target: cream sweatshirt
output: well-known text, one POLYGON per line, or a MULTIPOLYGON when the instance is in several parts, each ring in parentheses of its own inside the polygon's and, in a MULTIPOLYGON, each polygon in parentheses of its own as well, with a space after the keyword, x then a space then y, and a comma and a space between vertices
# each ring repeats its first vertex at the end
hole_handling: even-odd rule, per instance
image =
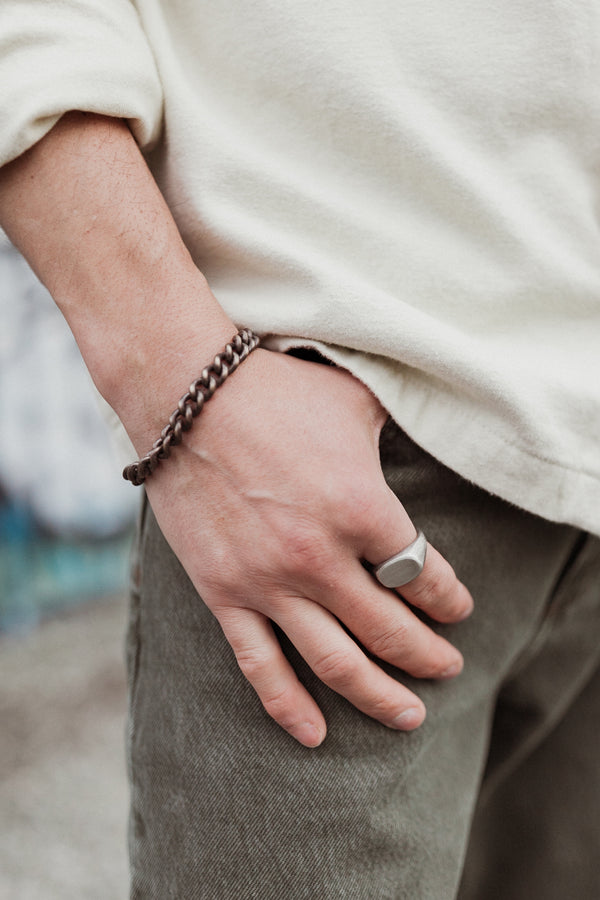
POLYGON ((127 118, 172 210, 186 244, 229 316, 263 334, 272 348, 313 344, 365 382, 412 438, 448 466, 495 494, 546 518, 600 532, 600 6, 591 0, 404 0, 330 0, 225 0, 220 4, 198 0, 3 0, 0 9, 0 164, 10 161, 42 137, 66 110, 81 109, 127 118))

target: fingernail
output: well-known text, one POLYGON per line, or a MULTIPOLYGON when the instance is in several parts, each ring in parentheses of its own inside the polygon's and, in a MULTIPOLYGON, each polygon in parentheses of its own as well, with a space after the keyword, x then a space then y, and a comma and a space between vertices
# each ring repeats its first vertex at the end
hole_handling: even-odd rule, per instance
POLYGON ((462 671, 463 667, 463 662, 456 662, 451 665, 441 673, 440 678, 451 678, 457 675, 462 671))
POLYGON ((474 608, 474 604, 472 602, 471 605, 466 608, 464 612, 459 615, 461 616, 454 621, 458 622, 462 622, 472 614, 474 608))
POLYGON ((325 733, 312 724, 305 722, 294 726, 289 729, 289 733, 298 741, 305 746, 313 748, 319 746, 324 739, 325 733))
POLYGON ((422 709, 418 708, 409 708, 394 718, 390 726, 399 730, 411 730, 419 726, 424 719, 424 713, 422 709))

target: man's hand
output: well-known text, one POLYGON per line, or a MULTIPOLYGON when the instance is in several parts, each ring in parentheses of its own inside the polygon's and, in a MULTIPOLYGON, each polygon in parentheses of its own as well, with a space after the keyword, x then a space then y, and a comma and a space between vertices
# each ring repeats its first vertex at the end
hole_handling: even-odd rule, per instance
POLYGON ((378 436, 386 414, 371 393, 347 372, 258 349, 214 396, 182 444, 145 484, 160 527, 206 603, 218 619, 243 672, 257 692, 268 714, 305 746, 317 746, 325 737, 326 723, 314 700, 300 683, 277 642, 271 621, 283 630, 319 678, 368 715, 390 727, 407 730, 417 727, 426 715, 422 701, 368 658, 348 631, 375 656, 419 678, 448 678, 463 667, 460 653, 420 620, 404 600, 441 622, 461 621, 472 609, 472 599, 447 562, 430 546, 422 574, 402 589, 402 596, 379 585, 360 562, 379 563, 414 540, 415 528, 399 501, 386 485, 378 459, 378 436))
MULTIPOLYGON (((222 386, 176 452, 146 483, 160 527, 203 598, 218 619, 242 668, 270 715, 304 745, 317 746, 326 734, 323 716, 290 667, 274 635, 271 621, 281 627, 319 677, 361 710, 392 728, 411 729, 419 725, 425 714, 423 703, 364 654, 357 641, 374 655, 419 678, 450 677, 461 669, 461 654, 418 619, 399 595, 380 586, 360 562, 378 564, 413 541, 416 529, 383 479, 378 456, 378 437, 385 415, 374 396, 347 372, 258 349, 222 386)), ((186 385, 198 374, 198 367, 229 340, 237 329, 215 299, 186 249, 170 213, 125 123, 75 112, 64 117, 43 140, 0 172, 0 218, 16 245, 22 250, 65 314, 99 390, 121 418, 140 454, 147 451, 186 385)), ((430 546, 422 574, 402 590, 402 598, 440 622, 458 621, 470 612, 472 600, 445 560, 430 546)))

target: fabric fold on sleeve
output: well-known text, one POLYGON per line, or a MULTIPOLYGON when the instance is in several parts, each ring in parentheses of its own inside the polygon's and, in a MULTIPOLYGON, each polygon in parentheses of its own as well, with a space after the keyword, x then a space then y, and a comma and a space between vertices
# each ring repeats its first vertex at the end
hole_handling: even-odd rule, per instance
POLYGON ((80 110, 127 119, 137 142, 143 150, 149 149, 159 136, 162 118, 163 92, 153 56, 134 5, 128 0, 2 0, 0 7, 0 166, 15 159, 42 138, 67 111, 80 110))

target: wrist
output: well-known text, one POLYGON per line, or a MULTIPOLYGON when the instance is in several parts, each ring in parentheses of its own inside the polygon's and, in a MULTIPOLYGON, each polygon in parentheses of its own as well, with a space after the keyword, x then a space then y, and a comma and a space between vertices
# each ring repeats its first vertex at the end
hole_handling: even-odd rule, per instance
POLYGON ((203 411, 205 406, 215 393, 259 345, 259 337, 249 329, 242 329, 236 333, 225 346, 202 371, 199 377, 193 381, 178 403, 151 449, 138 460, 128 465, 123 472, 124 477, 135 485, 140 485, 155 472, 161 462, 169 458, 174 448, 181 444, 185 433, 191 430, 195 420, 203 411))
MULTIPOLYGON (((120 330, 116 337, 111 338, 109 350, 93 372, 98 389, 120 418, 138 454, 145 454, 158 437, 180 398, 237 332, 237 327, 215 302, 208 305, 198 290, 194 296, 187 295, 171 305, 168 297, 164 297, 155 315, 150 315, 139 328, 120 330)), ((88 356, 88 365, 93 368, 88 356)))

